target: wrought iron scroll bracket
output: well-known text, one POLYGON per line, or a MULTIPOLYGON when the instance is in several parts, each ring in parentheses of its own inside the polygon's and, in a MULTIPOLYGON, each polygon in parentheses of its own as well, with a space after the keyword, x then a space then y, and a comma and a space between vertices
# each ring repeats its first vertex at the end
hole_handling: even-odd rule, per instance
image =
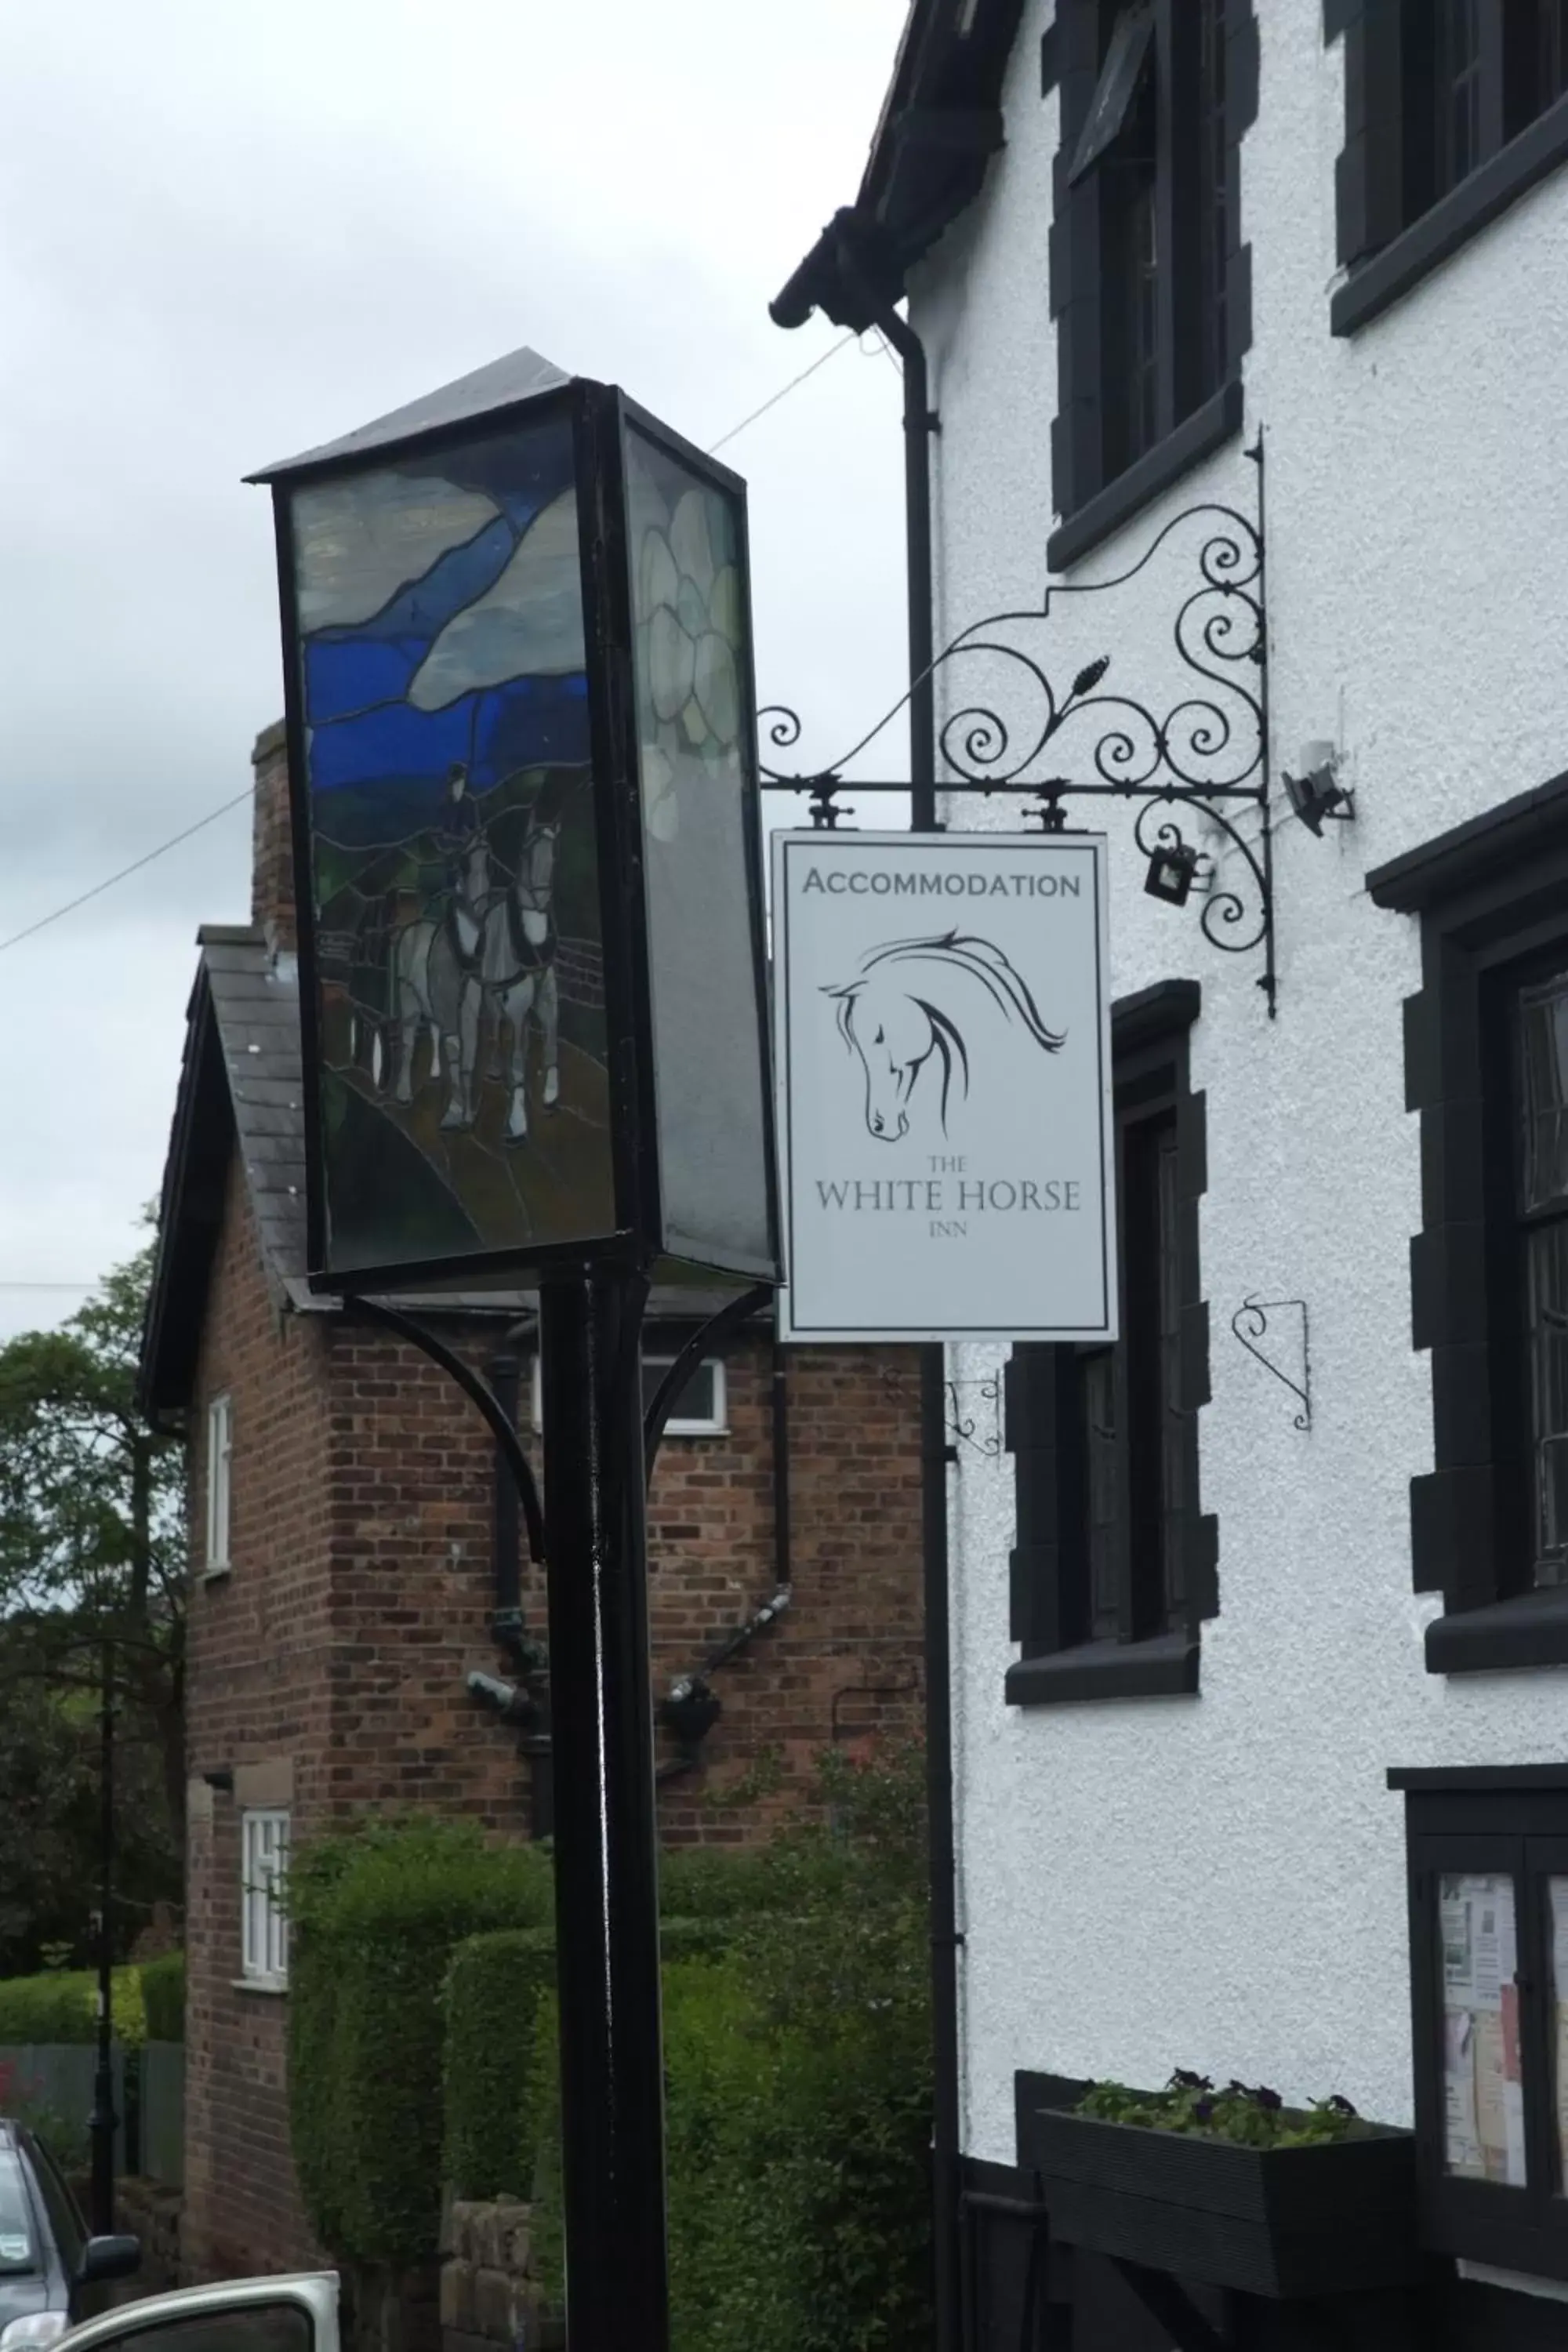
POLYGON ((1002 1377, 997 1373, 977 1381, 948 1381, 945 1384, 946 1404, 946 1435, 954 1450, 964 1444, 985 1459, 999 1459, 1004 1447, 1001 1413, 1002 1377))
POLYGON ((1309 1318, 1306 1301, 1300 1299, 1263 1301, 1248 1297, 1232 1317, 1231 1327, 1234 1334, 1247 1350, 1299 1400, 1300 1409, 1294 1416, 1294 1427, 1305 1433, 1312 1426, 1309 1318), (1270 1337, 1269 1317, 1287 1313, 1299 1318, 1300 1381, 1290 1376, 1264 1349, 1262 1343, 1270 1337))
MULTIPOLYGON (((939 794, 1020 794, 1029 804, 1025 821, 1048 835, 1068 831, 1066 803, 1110 797, 1137 804, 1132 837, 1144 858, 1185 864, 1205 938, 1221 951, 1261 957, 1258 985, 1273 1017, 1277 997, 1265 574, 1264 445, 1261 431, 1246 454, 1257 468, 1257 520, 1225 503, 1200 501, 1168 520, 1129 570, 1103 582, 1051 583, 1038 606, 996 613, 965 628, 936 655, 930 672, 958 679, 980 659, 994 698, 952 708, 941 727, 939 794), (1141 639, 1127 651, 1103 651, 1070 676, 1053 677, 1046 661, 1049 623, 1067 607, 1115 614, 1115 594, 1147 571, 1162 549, 1179 566, 1170 632, 1174 656, 1150 677, 1132 674, 1141 639), (1066 773, 1040 776, 1047 754, 1066 773)), ((846 788, 871 795, 909 792, 908 781, 845 780, 845 771, 910 703, 907 693, 832 765, 794 773, 761 762, 763 788, 809 795, 812 826, 831 831, 854 813, 835 797, 846 788)), ((800 742, 803 721, 787 705, 769 705, 759 713, 759 730, 773 757, 800 742)))
POLYGON ((674 1358, 644 1416, 645 1475, 649 1483, 667 1424, 681 1392, 703 1356, 721 1349, 731 1333, 771 1303, 774 1294, 770 1285, 758 1285, 736 1297, 691 1334, 674 1358))

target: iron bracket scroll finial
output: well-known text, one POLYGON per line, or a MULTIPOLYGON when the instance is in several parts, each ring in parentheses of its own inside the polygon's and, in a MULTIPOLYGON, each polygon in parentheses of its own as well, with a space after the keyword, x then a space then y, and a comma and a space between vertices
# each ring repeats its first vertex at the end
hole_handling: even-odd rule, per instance
POLYGON ((944 1383, 947 1411, 945 1433, 950 1444, 950 1459, 959 1460, 959 1446, 967 1446, 985 1459, 998 1459, 1004 1450, 1001 1409, 1003 1378, 999 1372, 976 1381, 950 1380, 944 1383))
MULTIPOLYGON (((1245 453, 1257 468, 1257 520, 1225 503, 1199 501, 1166 521, 1130 569, 1103 582, 1053 582, 1037 606, 995 613, 965 627, 937 654, 924 677, 979 677, 985 698, 951 707, 938 732, 942 795, 1016 793, 1030 803, 1026 820, 1047 835, 1068 830, 1065 803, 1103 798, 1134 802, 1133 841, 1145 859, 1186 862, 1204 937, 1223 952, 1260 956, 1258 983, 1272 1018, 1277 1008, 1264 523, 1264 457, 1261 433, 1245 453), (1108 628, 1093 658, 1055 678, 1047 665, 1052 625, 1068 612, 1116 618, 1119 593, 1131 605, 1121 646, 1108 628), (1162 590, 1168 572, 1173 609, 1163 642, 1149 622, 1151 584, 1162 590), (1046 761, 1070 772, 1041 776, 1046 761)), ((833 800, 848 767, 909 705, 920 680, 835 761, 795 775, 762 764, 763 788, 812 794, 812 824, 829 830, 851 812, 833 800)), ((759 733, 776 752, 799 743, 803 723, 793 708, 772 704, 759 713, 759 733)), ((908 794, 910 782, 854 777, 856 794, 908 794)))
POLYGON ((1294 1414, 1294 1426, 1300 1432, 1310 1432, 1312 1424, 1309 1316, 1306 1302, 1301 1299, 1262 1301, 1249 1296, 1230 1318, 1233 1333, 1252 1356, 1299 1400, 1300 1409, 1294 1414), (1270 1317, 1287 1314, 1299 1318, 1300 1381, 1293 1378, 1266 1351, 1262 1343, 1270 1339, 1270 1317))

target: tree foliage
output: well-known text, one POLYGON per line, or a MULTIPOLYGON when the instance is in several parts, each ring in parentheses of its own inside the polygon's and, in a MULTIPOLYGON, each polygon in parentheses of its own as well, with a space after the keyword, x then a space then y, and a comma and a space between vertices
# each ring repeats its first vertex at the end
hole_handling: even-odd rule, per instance
POLYGON ((55 1944, 86 1958, 97 1885, 100 1696, 107 1655, 116 1695, 118 1897, 112 1922, 116 1948, 125 1951, 156 1904, 178 1899, 183 1807, 185 1554, 184 1442, 153 1427, 137 1408, 137 1367, 153 1255, 151 1245, 105 1278, 98 1293, 59 1329, 23 1333, 0 1349, 0 1970, 35 1968, 55 1944))

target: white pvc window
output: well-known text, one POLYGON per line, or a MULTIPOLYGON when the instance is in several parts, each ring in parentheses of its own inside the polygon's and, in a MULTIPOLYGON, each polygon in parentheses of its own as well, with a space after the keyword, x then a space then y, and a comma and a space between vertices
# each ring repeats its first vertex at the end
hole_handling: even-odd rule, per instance
POLYGON ((242 1975, 247 1979, 277 1985, 288 1981, 288 1924, 284 1904, 289 1841, 289 1814, 283 1811, 246 1811, 242 1815, 242 1975))
POLYGON ((232 1404, 228 1394, 215 1398, 208 1407, 206 1479, 206 1568, 210 1572, 229 1568, 232 1447, 232 1404))
MULTIPOLYGON (((718 1357, 701 1360, 690 1371, 666 1426, 666 1435, 719 1435, 728 1432, 726 1373, 723 1360, 718 1357)), ((644 1355, 642 1366, 642 1399, 645 1414, 675 1360, 674 1353, 644 1355)), ((541 1368, 536 1355, 532 1370, 532 1423, 536 1431, 542 1429, 541 1368)))

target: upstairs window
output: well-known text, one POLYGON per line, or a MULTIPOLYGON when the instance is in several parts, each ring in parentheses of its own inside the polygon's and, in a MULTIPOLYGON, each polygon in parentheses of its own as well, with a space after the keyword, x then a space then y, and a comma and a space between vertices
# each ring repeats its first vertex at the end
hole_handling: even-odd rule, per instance
POLYGON ((1421 916, 1424 987, 1405 1007, 1406 1102, 1421 1119, 1422 1225, 1411 1253, 1413 1341, 1431 1361, 1434 1467, 1411 1482, 1412 1548, 1416 1587, 1443 1592, 1446 1612, 1426 1628, 1426 1661, 1435 1671, 1492 1670, 1568 1663, 1568 776, 1529 792, 1368 875, 1374 903, 1421 916))
POLYGON ((1047 554, 1058 569, 1240 424, 1238 359, 1250 337, 1248 257, 1239 240, 1238 141, 1256 107, 1257 43, 1250 6, 1239 0, 1064 0, 1058 19, 1062 131, 1052 249, 1052 308, 1058 322, 1059 399, 1052 447, 1056 500, 1064 520, 1047 554), (1100 506, 1119 482, 1131 494, 1100 506))
MULTIPOLYGON (((664 1433, 670 1436, 721 1435, 728 1433, 726 1367, 721 1358, 702 1358, 691 1370, 675 1402, 664 1433)), ((668 1352, 646 1351, 642 1360, 642 1407, 645 1416, 676 1359, 673 1347, 668 1352)), ((532 1375, 532 1421, 536 1433, 542 1428, 542 1375, 538 1356, 534 1357, 532 1375)))
POLYGON ((231 1475, 232 1463, 232 1402, 226 1393, 213 1400, 208 1408, 206 1429, 206 1522, 205 1567, 208 1573, 222 1573, 230 1568, 231 1475))
POLYGON ((1197 1262, 1197 1202, 1205 1187, 1204 1102, 1187 1088, 1187 1032, 1199 1001, 1194 982, 1168 982, 1113 1008, 1120 1339, 1108 1348, 1043 1345, 1016 1348, 1005 1376, 1007 1445, 1015 1459, 1017 1539, 1013 1555, 1012 1631, 1024 1654, 1007 1674, 1007 1698, 1017 1704, 1194 1691, 1198 1685, 1198 1622, 1216 1610, 1215 1522, 1198 1512, 1197 1412, 1207 1397, 1207 1325, 1197 1262))
POLYGON ((1337 174, 1339 258, 1355 273, 1333 299, 1334 331, 1349 331, 1384 307, 1568 155, 1568 0, 1326 0, 1325 23, 1346 37, 1346 140, 1337 174))
POLYGON ((1558 966, 1546 979, 1510 990, 1507 1011, 1512 1035, 1511 1070, 1514 1118, 1513 1286, 1522 1309, 1524 1348, 1521 1372, 1528 1436, 1529 1555, 1534 1586, 1568 1585, 1568 947, 1550 960, 1558 966))
POLYGON ((286 1985, 288 1975, 288 1922, 284 1905, 291 1821, 285 1811, 246 1811, 242 1815, 242 1976, 247 1980, 276 1986, 286 1985))

